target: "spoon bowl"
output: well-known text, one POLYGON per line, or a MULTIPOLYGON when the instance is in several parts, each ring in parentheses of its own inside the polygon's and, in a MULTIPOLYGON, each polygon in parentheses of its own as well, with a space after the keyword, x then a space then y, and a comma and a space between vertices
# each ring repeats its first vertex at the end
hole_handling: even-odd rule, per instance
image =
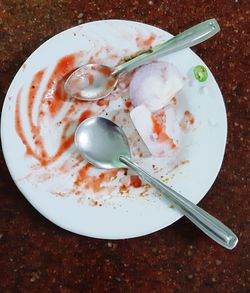
POLYGON ((122 129, 115 124, 111 121, 107 119, 99 117, 92 117, 87 119, 79 125, 75 133, 75 144, 82 154, 84 154, 85 159, 91 163, 98 168, 106 169, 121 168, 127 167, 120 160, 120 156, 124 155, 130 157, 130 151, 128 141, 126 136, 122 129))
POLYGON ((112 68, 104 65, 92 64, 88 64, 80 67, 71 74, 66 81, 64 85, 65 91, 72 97, 82 100, 97 100, 105 97, 111 93, 115 87, 117 83, 117 79, 112 74, 112 68))

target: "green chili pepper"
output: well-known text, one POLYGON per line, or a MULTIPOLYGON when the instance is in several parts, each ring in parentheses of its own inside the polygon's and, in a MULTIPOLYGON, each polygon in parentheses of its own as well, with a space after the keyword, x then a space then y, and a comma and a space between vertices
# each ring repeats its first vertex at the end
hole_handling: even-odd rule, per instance
POLYGON ((193 70, 195 78, 200 82, 203 82, 207 80, 208 76, 208 75, 207 71, 205 67, 201 65, 197 65, 193 70))

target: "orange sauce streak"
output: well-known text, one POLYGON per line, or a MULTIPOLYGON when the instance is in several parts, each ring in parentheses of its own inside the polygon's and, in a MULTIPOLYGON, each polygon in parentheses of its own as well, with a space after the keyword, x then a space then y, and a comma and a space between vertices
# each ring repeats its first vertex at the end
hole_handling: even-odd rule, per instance
POLYGON ((88 183, 86 185, 87 188, 92 190, 94 192, 99 192, 106 188, 101 185, 104 183, 108 183, 113 180, 114 180, 118 172, 117 170, 113 170, 111 171, 106 171, 105 173, 101 173, 98 177, 91 177, 91 181, 88 183))
POLYGON ((115 85, 115 80, 111 79, 105 84, 105 89, 109 89, 109 88, 113 87, 114 83, 115 85))
POLYGON ((106 99, 101 99, 97 101, 97 105, 100 106, 107 106, 108 107, 110 103, 110 101, 106 99))
POLYGON ((32 112, 36 95, 39 88, 40 84, 45 72, 45 69, 38 71, 35 75, 32 81, 32 82, 31 86, 29 90, 28 103, 28 117, 30 125, 34 128, 34 125, 32 119, 32 112))
POLYGON ((152 34, 145 40, 143 41, 145 42, 143 42, 145 46, 149 47, 149 45, 150 47, 156 38, 156 35, 152 34))
POLYGON ((187 119, 190 124, 193 125, 195 121, 195 119, 193 115, 190 113, 192 112, 186 111, 185 110, 184 115, 187 119))
POLYGON ((127 186, 123 184, 121 187, 120 185, 119 192, 122 193, 128 192, 129 189, 128 186, 127 186))
POLYGON ((139 36, 137 36, 135 40, 136 40, 136 45, 137 43, 138 48, 142 49, 145 48, 149 48, 153 45, 152 44, 156 38, 156 35, 152 33, 153 34, 150 34, 148 38, 144 39, 143 37, 139 36))
POLYGON ((83 122, 84 120, 90 117, 94 114, 91 110, 85 110, 81 115, 78 121, 79 121, 79 123, 83 122))
POLYGON ((92 74, 88 73, 87 77, 89 85, 92 85, 94 82, 94 76, 92 74))
POLYGON ((158 122, 155 117, 151 114, 151 118, 153 123, 153 132, 159 137, 163 130, 162 127, 158 122))
POLYGON ((105 188, 102 183, 108 183, 116 178, 117 174, 120 171, 114 170, 107 171, 104 173, 102 173, 98 176, 89 176, 88 173, 89 169, 93 166, 89 163, 87 163, 78 173, 78 175, 74 183, 76 187, 82 186, 94 192, 99 192, 105 189, 105 188))
POLYGON ((195 119, 192 113, 188 111, 185 111, 182 119, 179 124, 180 128, 185 132, 189 130, 190 126, 191 126, 195 123, 195 119))
POLYGON ((63 137, 62 137, 60 146, 56 153, 50 160, 46 161, 45 160, 45 165, 52 162, 56 161, 59 157, 73 145, 74 141, 74 134, 73 134, 67 138, 63 137))
POLYGON ((76 186, 80 186, 84 181, 86 179, 88 170, 89 170, 92 165, 89 163, 87 163, 79 172, 77 177, 74 183, 76 186))
MULTIPOLYGON (((54 162, 62 156, 74 143, 74 131, 72 130, 68 133, 71 128, 72 117, 76 111, 78 106, 82 106, 84 103, 74 100, 74 104, 71 105, 62 119, 58 124, 63 126, 62 134, 60 140, 59 146, 54 155, 48 156, 41 133, 41 127, 43 119, 48 115, 53 118, 60 110, 68 97, 67 97, 63 89, 64 79, 71 73, 78 54, 71 54, 59 60, 51 76, 41 97, 38 114, 38 122, 36 126, 32 120, 32 115, 36 96, 40 85, 44 76, 45 70, 41 70, 35 74, 29 89, 27 113, 31 131, 35 145, 34 151, 25 135, 22 125, 20 109, 21 94, 22 90, 19 91, 16 102, 15 119, 15 125, 16 131, 22 142, 26 148, 26 154, 33 156, 42 166, 46 166, 54 162), (49 109, 49 113, 46 112, 46 104, 49 109)), ((86 164, 78 173, 77 177, 74 183, 75 188, 80 186, 80 185, 95 192, 98 192, 110 187, 103 186, 103 183, 108 183, 116 178, 117 174, 121 170, 114 170, 106 171, 97 176, 92 176, 87 173, 91 166, 90 164, 86 164)), ((85 109, 77 120, 77 124, 78 124, 95 114, 94 112, 85 106, 85 109)), ((109 106, 109 100, 103 99, 96 102, 97 106, 109 106)), ((64 172, 70 167, 70 163, 63 162, 63 165, 59 168, 59 172, 64 172)), ((101 73, 105 75, 112 73, 110 69, 107 70, 104 68, 101 73)), ((137 186, 139 183, 132 179, 132 184, 137 186)), ((77 167, 83 160, 80 160, 76 164, 77 167)), ((86 103, 86 105, 92 105, 92 103, 86 103)), ((90 84, 93 80, 89 80, 90 84)), ((127 103, 127 107, 131 104, 127 103)))
POLYGON ((112 72, 112 70, 111 69, 107 67, 104 67, 100 66, 102 67, 97 66, 93 68, 95 69, 93 70, 95 70, 102 74, 106 76, 109 76, 112 72))
MULTIPOLYGON (((65 124, 58 149, 53 156, 48 156, 41 133, 41 124, 42 120, 46 114, 42 109, 42 105, 47 102, 45 98, 47 92, 56 86, 56 90, 48 101, 48 104, 50 111, 53 115, 59 111, 65 101, 65 94, 63 90, 63 83, 66 74, 69 74, 73 67, 77 54, 73 54, 66 56, 59 60, 47 84, 47 87, 42 96, 39 107, 38 118, 38 123, 36 127, 32 120, 32 115, 35 99, 45 71, 44 69, 37 72, 33 79, 29 89, 27 113, 33 139, 36 148, 33 150, 24 133, 22 125, 20 109, 21 89, 17 97, 15 119, 15 125, 17 133, 26 148, 26 153, 32 156, 39 161, 42 167, 54 162, 74 144, 74 134, 67 135, 67 132, 71 125, 69 116, 75 111, 75 106, 71 104, 71 106, 60 123, 64 123, 65 124)), ((78 124, 93 114, 91 110, 87 110, 82 113, 78 121, 78 124)))
POLYGON ((53 118, 61 109, 64 104, 64 103, 67 98, 67 96, 63 88, 64 82, 66 78, 66 76, 71 72, 77 57, 76 54, 70 54, 60 59, 55 68, 47 84, 47 88, 45 90, 44 94, 45 96, 49 89, 53 88, 54 85, 56 85, 55 91, 51 100, 50 99, 49 107, 50 113, 53 118))
POLYGON ((142 182, 140 178, 138 178, 140 177, 136 175, 132 175, 131 177, 130 175, 130 185, 135 188, 138 188, 142 186, 142 182))
MULTIPOLYGON (((44 146, 38 127, 34 125, 33 121, 32 120, 32 113, 36 96, 41 83, 43 77, 45 72, 45 69, 38 71, 35 75, 33 79, 29 90, 28 101, 28 117, 29 123, 31 127, 32 136, 35 144, 37 146, 41 149, 42 148, 44 148, 44 146)), ((44 115, 44 112, 40 111, 39 112, 38 116, 40 120, 44 115)), ((45 156, 45 150, 43 153, 44 153, 45 156)))
POLYGON ((22 89, 21 89, 18 94, 16 103, 15 116, 15 127, 16 131, 22 142, 25 145, 26 149, 26 153, 27 155, 31 155, 35 156, 35 155, 28 142, 24 133, 24 132, 21 121, 20 112, 20 102, 22 91, 22 89))
POLYGON ((153 123, 153 131, 157 136, 158 141, 161 142, 167 142, 170 146, 171 148, 175 148, 176 146, 173 141, 166 133, 161 125, 153 115, 154 114, 151 114, 151 118, 153 123))
POLYGON ((132 104, 131 100, 128 100, 125 102, 125 106, 128 108, 129 108, 133 105, 132 104))

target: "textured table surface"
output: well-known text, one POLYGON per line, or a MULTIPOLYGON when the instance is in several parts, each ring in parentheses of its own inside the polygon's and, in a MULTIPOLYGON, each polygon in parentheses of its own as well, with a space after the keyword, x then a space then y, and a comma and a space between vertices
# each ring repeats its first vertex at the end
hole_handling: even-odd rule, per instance
POLYGON ((248 0, 213 0, 209 1, 179 0, 174 1, 162 0, 93 1, 61 0, 56 1, 48 0, 0 0, 0 99, 2 104, 7 90, 17 70, 34 49, 56 33, 81 23, 108 18, 135 20, 157 26, 174 34, 206 19, 216 17, 221 26, 221 32, 214 38, 194 48, 194 50, 212 70, 224 96, 228 118, 228 139, 224 161, 217 180, 200 205, 233 229, 239 237, 239 245, 232 251, 227 251, 209 239, 184 218, 164 230, 141 238, 118 241, 97 240, 72 234, 59 228, 41 216, 25 199, 15 186, 10 176, 1 151, 0 158, 1 175, 0 179, 1 213, 0 236, 0 292, 7 292, 189 292, 250 292, 250 276, 249 245, 250 236, 249 179, 250 144, 249 135, 249 53, 250 41, 249 34, 250 4, 248 0))

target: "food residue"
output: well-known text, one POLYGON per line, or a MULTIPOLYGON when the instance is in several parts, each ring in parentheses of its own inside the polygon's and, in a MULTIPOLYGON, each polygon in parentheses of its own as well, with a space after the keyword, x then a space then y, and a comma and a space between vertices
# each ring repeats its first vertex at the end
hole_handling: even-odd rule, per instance
MULTIPOLYGON (((116 170, 99 170, 88 163, 74 150, 74 133, 78 125, 86 119, 94 115, 108 115, 108 109, 117 99, 121 99, 118 106, 121 110, 112 112, 111 119, 119 125, 132 127, 128 119, 128 112, 130 112, 132 121, 137 130, 134 141, 131 147, 138 157, 143 159, 143 150, 138 145, 140 141, 139 134, 152 154, 156 156, 163 156, 176 146, 173 140, 166 132, 166 118, 164 108, 172 98, 173 105, 176 106, 176 100, 175 95, 182 87, 180 75, 173 66, 168 64, 148 65, 158 69, 151 70, 155 75, 159 70, 161 83, 159 85, 156 80, 151 78, 151 82, 147 81, 147 88, 142 89, 145 85, 143 78, 148 75, 143 72, 143 68, 129 74, 119 81, 125 86, 118 86, 117 90, 105 99, 88 102, 73 99, 64 91, 64 82, 79 65, 79 61, 83 56, 83 51, 65 56, 59 59, 43 90, 41 87, 47 68, 38 71, 34 76, 29 86, 28 93, 26 97, 23 88, 20 89, 16 98, 15 119, 15 129, 26 150, 26 155, 33 158, 37 163, 31 165, 31 173, 44 170, 44 174, 39 174, 41 180, 51 180, 63 175, 68 175, 67 180, 71 180, 72 185, 69 190, 54 190, 50 193, 62 196, 74 194, 79 197, 84 197, 86 192, 90 194, 110 194, 114 191, 118 191, 122 194, 130 194, 130 188, 140 188, 141 195, 145 195, 149 189, 148 185, 142 182, 138 175, 128 175, 126 170, 122 169, 116 170), (51 137, 50 142, 54 149, 49 149, 47 144, 49 134, 51 137), (27 114, 28 127, 21 118, 27 114), (27 99, 27 110, 20 107, 27 99), (162 83, 171 83, 171 87, 166 85, 162 87, 162 83), (130 83, 130 95, 128 95, 128 88, 130 83), (35 106, 38 110, 35 118, 35 106), (143 79, 138 82, 138 76, 143 79), (129 96, 124 99, 121 95, 129 96), (164 92, 164 96, 160 92, 164 92)), ((156 38, 156 35, 152 34, 146 38, 136 36, 136 43, 139 48, 150 47, 156 38)), ((195 119, 189 111, 185 111, 180 126, 183 131, 187 131, 188 125, 194 124, 195 119)), ((111 70, 107 67, 96 68, 100 74, 107 76, 111 74, 111 70)), ((95 76, 89 73, 86 77, 89 85, 94 83, 95 76)), ((101 206, 97 198, 90 198, 90 205, 95 206, 101 206)), ((95 56, 89 57, 88 62, 95 63, 96 59, 101 54, 97 52, 95 56)), ((119 56, 108 48, 107 51, 113 59, 119 56)), ((109 80, 106 87, 113 86, 113 80, 109 80)), ((151 72, 149 67, 146 72, 151 72)))
POLYGON ((184 132, 186 132, 192 127, 195 122, 195 119, 193 115, 190 111, 185 111, 183 115, 183 117, 179 123, 179 125, 184 132))
POLYGON ((139 35, 138 34, 136 38, 135 39, 136 43, 138 48, 142 49, 146 48, 150 48, 155 40, 156 39, 156 35, 153 33, 151 33, 146 39, 143 37, 139 35))
POLYGON ((135 187, 133 188, 138 188, 142 186, 142 182, 140 178, 138 177, 140 176, 134 175, 132 176, 130 176, 130 182, 131 186, 135 187))

